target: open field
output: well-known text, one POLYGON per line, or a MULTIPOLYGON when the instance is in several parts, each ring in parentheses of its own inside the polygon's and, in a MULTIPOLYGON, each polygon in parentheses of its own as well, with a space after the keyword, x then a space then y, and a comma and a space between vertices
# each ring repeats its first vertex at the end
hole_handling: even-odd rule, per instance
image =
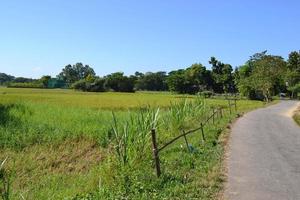
MULTIPOLYGON (((68 90, 16 89, 0 88, 0 160, 8 159, 6 166, 10 173, 12 199, 74 199, 120 199, 124 198, 133 199, 179 199, 190 198, 213 199, 222 188, 222 175, 221 168, 223 151, 222 134, 230 120, 235 119, 235 114, 230 115, 227 110, 224 118, 218 119, 215 125, 210 124, 205 130, 207 139, 206 143, 201 141, 198 133, 189 136, 188 140, 196 150, 192 153, 181 147, 185 143, 180 140, 166 149, 161 155, 163 176, 157 179, 152 165, 151 142, 149 131, 153 128, 157 128, 159 146, 180 133, 180 129, 189 129, 197 127, 200 121, 207 117, 213 106, 227 106, 227 101, 215 99, 203 99, 194 96, 176 95, 168 93, 85 93, 68 90)), ((264 106, 262 102, 257 101, 239 100, 237 109, 242 112, 264 106)))

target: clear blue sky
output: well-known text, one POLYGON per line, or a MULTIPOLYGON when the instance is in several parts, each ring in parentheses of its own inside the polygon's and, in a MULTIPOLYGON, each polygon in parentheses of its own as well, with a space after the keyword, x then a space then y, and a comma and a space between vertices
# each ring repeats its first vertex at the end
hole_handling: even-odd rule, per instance
POLYGON ((242 64, 253 54, 260 51, 267 50, 272 54, 287 56, 290 50, 300 50, 300 0, 254 0, 250 1, 232 0, 104 0, 7 0, 0 3, 0 71, 17 76, 36 77, 47 74, 54 75, 58 74, 65 65, 80 62, 91 65, 99 76, 113 72, 122 71, 129 75, 137 71, 167 71, 186 67, 195 62, 200 62, 209 68, 208 60, 211 56, 215 56, 222 61, 237 66, 242 64))

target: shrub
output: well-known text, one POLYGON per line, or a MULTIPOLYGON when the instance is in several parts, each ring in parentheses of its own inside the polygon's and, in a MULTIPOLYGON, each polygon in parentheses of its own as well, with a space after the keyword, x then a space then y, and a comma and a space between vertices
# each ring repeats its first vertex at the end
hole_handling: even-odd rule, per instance
POLYGON ((105 80, 100 78, 97 79, 93 81, 95 82, 90 82, 86 80, 83 79, 76 82, 72 84, 71 88, 78 90, 92 92, 103 92, 105 91, 105 87, 104 86, 105 80))
POLYGON ((9 83, 7 87, 14 88, 44 88, 44 85, 42 83, 36 82, 26 82, 22 83, 12 82, 13 83, 9 83))
POLYGON ((131 77, 123 76, 125 75, 121 72, 117 72, 109 75, 105 77, 105 87, 114 91, 119 92, 134 92, 134 79, 131 77))
POLYGON ((205 98, 209 98, 215 94, 211 91, 203 91, 199 93, 199 95, 204 97, 205 98))
POLYGON ((99 78, 97 79, 92 83, 91 83, 89 88, 87 89, 91 92, 102 92, 106 91, 104 84, 105 84, 105 79, 99 78))
POLYGON ((288 88, 288 90, 291 94, 292 99, 293 98, 297 98, 298 96, 299 91, 300 93, 300 83, 297 84, 293 86, 288 88))
POLYGON ((87 91, 88 85, 87 81, 82 79, 83 80, 80 80, 72 84, 71 87, 72 88, 76 90, 87 91))

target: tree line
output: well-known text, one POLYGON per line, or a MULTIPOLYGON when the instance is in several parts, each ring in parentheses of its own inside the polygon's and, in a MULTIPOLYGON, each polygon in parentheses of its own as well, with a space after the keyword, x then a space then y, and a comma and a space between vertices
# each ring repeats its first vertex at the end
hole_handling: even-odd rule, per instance
POLYGON ((274 95, 281 93, 286 93, 294 98, 300 90, 300 51, 292 51, 289 55, 287 60, 280 56, 267 54, 267 50, 251 56, 245 64, 234 69, 230 64, 224 63, 218 60, 214 57, 209 58, 210 70, 200 63, 196 63, 184 69, 175 70, 167 73, 163 71, 142 73, 138 72, 132 75, 127 76, 122 72, 116 72, 102 77, 97 76, 93 68, 88 65, 80 63, 65 66, 55 79, 50 76, 44 76, 39 79, 16 78, 12 76, 0 73, 0 84, 10 87, 25 87, 48 88, 62 87, 63 88, 71 88, 82 91, 97 92, 113 91, 120 92, 132 92, 141 90, 146 91, 168 91, 185 94, 192 94, 201 93, 205 94, 218 93, 238 93, 251 99, 263 99, 267 101, 274 95))

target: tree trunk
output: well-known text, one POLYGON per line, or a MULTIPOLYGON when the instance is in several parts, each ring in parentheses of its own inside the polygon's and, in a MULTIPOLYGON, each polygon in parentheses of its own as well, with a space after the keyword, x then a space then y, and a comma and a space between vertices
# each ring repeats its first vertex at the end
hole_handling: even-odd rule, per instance
POLYGON ((264 98, 265 96, 265 101, 268 102, 269 102, 268 90, 265 92, 263 92, 264 98))

